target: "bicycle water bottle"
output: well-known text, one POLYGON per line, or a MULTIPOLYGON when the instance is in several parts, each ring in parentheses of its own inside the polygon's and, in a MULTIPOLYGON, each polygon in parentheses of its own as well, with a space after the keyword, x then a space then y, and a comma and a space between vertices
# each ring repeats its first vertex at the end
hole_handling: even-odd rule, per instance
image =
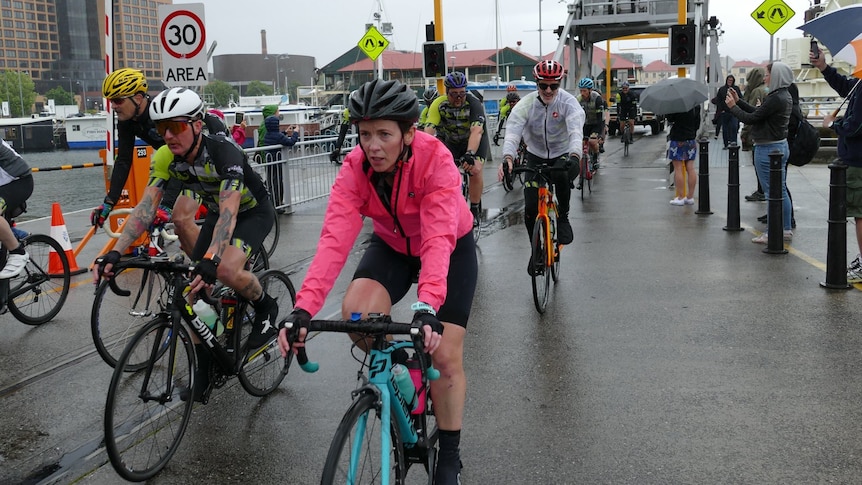
POLYGON ((394 364, 391 370, 394 380, 399 392, 406 403, 408 410, 412 412, 417 403, 416 396, 416 389, 408 369, 403 364, 394 364))
POLYGON ((207 303, 201 299, 194 304, 193 309, 195 313, 207 326, 214 334, 217 337, 223 333, 224 327, 222 323, 218 318, 216 311, 207 303))

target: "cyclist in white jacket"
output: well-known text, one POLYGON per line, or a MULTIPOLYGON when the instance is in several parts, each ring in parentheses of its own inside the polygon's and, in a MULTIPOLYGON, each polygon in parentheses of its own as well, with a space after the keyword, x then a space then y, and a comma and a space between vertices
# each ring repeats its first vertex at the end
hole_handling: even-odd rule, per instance
MULTIPOLYGON (((559 216, 557 226, 559 244, 570 244, 573 239, 573 231, 568 219, 572 183, 578 176, 585 118, 584 110, 574 96, 559 87, 564 74, 564 68, 556 61, 542 61, 535 66, 533 71, 537 84, 537 91, 525 95, 515 106, 509 115, 503 148, 504 160, 510 171, 519 143, 523 139, 527 147, 525 161, 527 166, 565 164, 569 169, 567 173, 556 173, 553 181, 558 201, 559 216)), ((525 205, 524 219, 530 238, 538 211, 538 188, 528 174, 524 189, 525 205)), ((501 164, 498 176, 502 178, 504 168, 501 164)))

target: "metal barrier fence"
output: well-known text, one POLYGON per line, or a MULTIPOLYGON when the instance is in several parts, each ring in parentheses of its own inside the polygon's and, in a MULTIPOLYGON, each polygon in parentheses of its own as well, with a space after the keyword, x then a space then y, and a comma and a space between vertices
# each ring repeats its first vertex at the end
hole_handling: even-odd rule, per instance
MULTIPOLYGON (((283 213, 292 213, 295 205, 328 197, 340 166, 330 161, 329 156, 338 137, 321 136, 319 137, 306 137, 291 147, 275 145, 245 149, 252 166, 265 182, 271 193, 276 209, 283 213)), ((356 135, 347 135, 341 152, 346 153, 354 146, 356 135)))

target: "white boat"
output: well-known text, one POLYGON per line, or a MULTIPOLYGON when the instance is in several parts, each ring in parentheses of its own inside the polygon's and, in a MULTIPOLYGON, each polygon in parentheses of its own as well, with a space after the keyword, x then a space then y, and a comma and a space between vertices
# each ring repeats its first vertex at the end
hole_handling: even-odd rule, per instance
POLYGON ((106 142, 106 113, 101 114, 78 116, 72 116, 61 120, 65 126, 66 142, 69 149, 76 150, 88 150, 105 148, 106 142))

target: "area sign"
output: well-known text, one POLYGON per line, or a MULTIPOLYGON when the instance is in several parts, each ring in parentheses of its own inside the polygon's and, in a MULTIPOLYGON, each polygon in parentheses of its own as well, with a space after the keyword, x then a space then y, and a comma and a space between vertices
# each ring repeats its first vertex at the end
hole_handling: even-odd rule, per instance
POLYGON ((187 4, 160 5, 158 9, 160 22, 159 38, 161 49, 161 57, 163 72, 162 82, 168 87, 191 86, 203 86, 208 84, 208 62, 206 48, 206 30, 204 20, 204 3, 191 3, 187 4))
POLYGON ((765 29, 768 34, 773 35, 793 17, 796 13, 782 0, 765 0, 762 4, 755 9, 751 14, 752 18, 765 29))
POLYGON ((372 61, 376 60, 388 46, 389 42, 377 28, 372 25, 364 35, 357 45, 372 61))

